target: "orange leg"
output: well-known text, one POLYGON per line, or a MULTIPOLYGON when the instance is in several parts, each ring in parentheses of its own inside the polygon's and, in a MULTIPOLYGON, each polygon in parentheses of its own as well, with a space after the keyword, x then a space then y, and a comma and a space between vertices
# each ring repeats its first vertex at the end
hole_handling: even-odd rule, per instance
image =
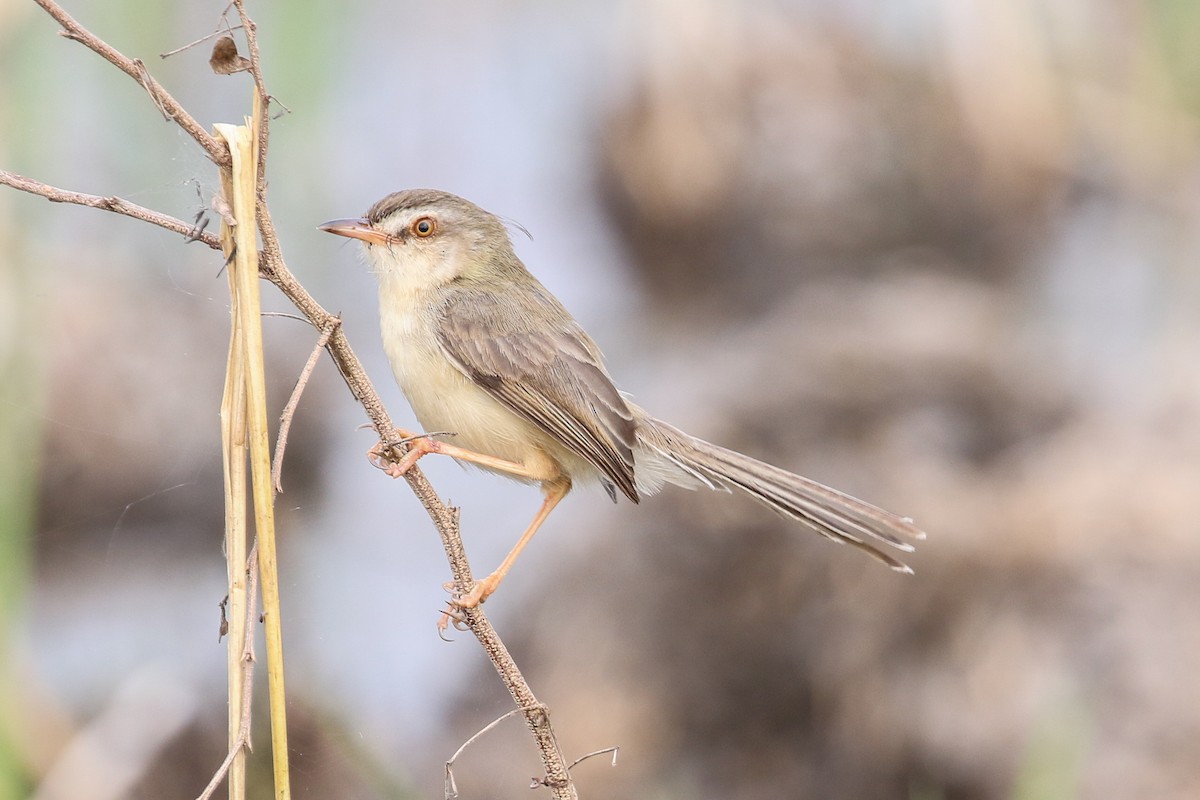
POLYGON ((531 523, 497 569, 485 578, 477 581, 472 591, 452 601, 452 605, 461 608, 475 608, 493 593, 511 568, 522 551, 561 500, 567 495, 571 488, 570 478, 564 478, 543 484, 546 497, 539 511, 531 523))
POLYGON ((522 464, 490 456, 425 437, 414 437, 410 442, 408 451, 398 462, 389 462, 384 450, 378 444, 367 453, 374 464, 385 471, 394 478, 402 477, 420 458, 432 453, 442 454, 519 477, 541 480, 544 475, 534 473, 522 464))
MULTIPOLYGON (((541 482, 546 499, 531 523, 497 569, 485 578, 477 581, 470 592, 451 601, 455 608, 475 608, 495 591, 522 551, 561 500, 569 493, 572 485, 570 478, 563 473, 549 480, 544 472, 534 471, 522 464, 479 453, 422 436, 411 438, 409 451, 397 462, 389 462, 386 451, 378 444, 368 454, 374 464, 396 478, 403 476, 420 458, 432 453, 438 453, 516 476, 541 482)), ((449 621, 445 614, 439 624, 439 629, 444 629, 449 621)))

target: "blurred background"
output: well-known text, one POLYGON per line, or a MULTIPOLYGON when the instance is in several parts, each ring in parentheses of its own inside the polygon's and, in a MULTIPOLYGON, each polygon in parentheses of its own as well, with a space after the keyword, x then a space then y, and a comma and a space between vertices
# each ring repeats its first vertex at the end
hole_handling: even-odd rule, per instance
MULTIPOLYGON (((905 579, 737 498, 669 490, 637 507, 578 491, 553 516, 487 610, 553 717, 568 756, 619 744, 616 767, 597 757, 574 769, 583 798, 1191 798, 1200 796, 1200 329, 1200 5, 1183 0, 842 2, 376 2, 255 4, 269 89, 291 111, 273 122, 269 194, 290 269, 343 324, 399 425, 413 422, 379 347, 374 287, 354 245, 315 230, 401 187, 434 186, 461 194, 531 231, 514 235, 519 254, 603 345, 617 381, 648 409, 682 427, 912 516, 930 533, 905 579)), ((218 413, 228 330, 227 288, 217 254, 133 220, 0 190, 0 797, 193 798, 224 756, 224 648, 216 639, 224 578, 218 413)), ((298 797, 441 797, 443 761, 511 704, 470 636, 442 643, 434 630, 449 574, 432 526, 408 490, 368 466, 366 419, 324 357, 298 409, 278 503, 294 795, 298 797)), ((55 185, 124 198, 191 220, 216 188, 215 170, 128 78, 72 42, 32 2, 0 0, 0 166, 55 185)), ((212 75, 205 44, 161 61, 157 55, 212 32, 225 3, 72 0, 70 13, 151 70, 202 123, 239 122, 249 106, 249 77, 212 75)), ((541 502, 537 491, 429 458, 422 464, 445 499, 462 506, 464 536, 477 571, 495 565, 541 502)), ((523 798, 542 765, 520 721, 510 719, 471 747, 455 768, 462 798, 523 798)), ((273 415, 278 413, 317 337, 304 323, 274 317, 266 321, 273 415)), ((256 724, 255 797, 270 796, 266 715, 256 724)), ((275 311, 288 306, 268 285, 264 300, 275 311)))

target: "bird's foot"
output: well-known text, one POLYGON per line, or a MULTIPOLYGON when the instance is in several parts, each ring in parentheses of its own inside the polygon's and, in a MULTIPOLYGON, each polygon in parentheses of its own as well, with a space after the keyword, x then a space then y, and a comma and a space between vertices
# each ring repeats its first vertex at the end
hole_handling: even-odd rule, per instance
POLYGON ((404 476, 418 460, 428 454, 441 452, 441 444, 427 435, 404 437, 397 442, 391 443, 379 442, 368 451, 367 456, 371 464, 394 478, 399 478, 404 476), (392 459, 391 452, 394 444, 408 443, 409 448, 399 461, 392 459))
POLYGON ((448 608, 442 611, 437 624, 438 636, 445 641, 452 641, 444 635, 451 625, 457 630, 462 631, 468 630, 467 622, 465 616, 452 603, 447 601, 448 608))
POLYGON ((494 574, 476 582, 472 589, 466 593, 459 591, 457 584, 453 581, 443 584, 443 588, 451 594, 451 599, 447 601, 448 608, 442 612, 437 625, 439 636, 444 639, 444 634, 451 625, 458 630, 467 630, 467 622, 462 611, 476 608, 482 603, 494 592, 499 583, 499 579, 494 574))
POLYGON ((455 610, 471 609, 476 608, 490 597, 500 583, 500 578, 494 573, 481 580, 477 580, 471 590, 466 593, 462 593, 454 582, 447 582, 443 587, 452 594, 449 603, 455 610))

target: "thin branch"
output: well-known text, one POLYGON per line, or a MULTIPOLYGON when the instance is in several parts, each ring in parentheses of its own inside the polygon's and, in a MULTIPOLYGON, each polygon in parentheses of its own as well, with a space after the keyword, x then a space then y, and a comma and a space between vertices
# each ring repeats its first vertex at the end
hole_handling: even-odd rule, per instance
POLYGON ((242 655, 243 669, 243 690, 238 733, 225 759, 197 800, 208 800, 223 780, 237 755, 243 747, 251 751, 251 722, 253 679, 255 658, 254 654, 255 620, 258 567, 258 549, 256 541, 251 549, 247 559, 247 599, 244 629, 244 639, 242 655))
POLYGON ((256 104, 255 112, 259 115, 257 153, 258 183, 256 188, 257 200, 257 218, 263 246, 264 260, 282 262, 282 253, 266 199, 268 182, 266 173, 269 139, 269 106, 273 100, 267 91, 262 72, 256 25, 246 12, 243 0, 233 0, 246 38, 250 68, 260 102, 256 104))
POLYGON ((165 115, 195 139, 215 164, 224 167, 231 163, 227 149, 210 134, 149 73, 139 60, 129 58, 87 30, 53 0, 33 0, 40 6, 65 29, 60 33, 67 38, 79 42, 98 54, 142 85, 165 115))
MULTIPOLYGON (((545 785, 551 789, 553 797, 558 800, 578 797, 565 760, 550 722, 548 709, 538 700, 499 635, 486 617, 481 607, 458 610, 462 621, 481 644, 517 706, 523 713, 537 745, 546 771, 545 785)), ((469 591, 474 583, 459 530, 459 508, 447 508, 438 501, 435 507, 425 506, 438 529, 457 587, 462 591, 469 591)), ((424 477, 420 475, 420 481, 426 483, 424 477)), ((415 470, 410 470, 406 478, 415 470)))
POLYGON ((555 800, 575 800, 577 793, 549 718, 548 709, 539 702, 500 637, 481 611, 477 608, 464 611, 465 622, 487 653, 514 701, 523 712, 528 726, 534 738, 546 770, 545 785, 549 787, 555 800))
POLYGON ((327 345, 332 332, 341 322, 340 317, 334 317, 334 322, 323 330, 298 379, 293 391, 280 417, 280 423, 272 468, 272 483, 277 493, 282 493, 281 475, 283 458, 293 417, 300 398, 314 369, 320 355, 327 345))
POLYGON ((233 0, 246 38, 251 74, 261 99, 258 150, 258 185, 260 206, 265 205, 265 190, 267 183, 265 172, 269 142, 268 109, 271 97, 267 91, 261 67, 260 51, 257 38, 257 26, 245 10, 244 0, 233 0))
MULTIPOLYGON (((611 746, 584 754, 568 765, 568 769, 572 768, 586 760, 603 754, 612 753, 610 765, 615 767, 620 748, 619 746, 611 746)), ((544 783, 543 781, 538 781, 544 783)))
POLYGON ((154 79, 150 75, 143 61, 139 59, 132 60, 137 72, 137 81, 146 89, 165 121, 170 122, 174 121, 172 116, 165 106, 161 98, 155 93, 151 87, 151 83, 154 79))
POLYGON ((514 708, 499 717, 478 731, 464 742, 445 763, 445 800, 455 800, 458 796, 457 786, 453 774, 453 765, 466 749, 470 745, 493 729, 502 722, 510 717, 523 711, 521 708, 514 708))
MULTIPOLYGON (((577 765, 591 758, 610 753, 612 754, 610 765, 615 767, 620 746, 611 746, 587 753, 574 760, 571 764, 567 765, 567 769, 571 770, 577 765)), ((536 777, 531 779, 531 784, 529 788, 536 788, 540 786, 549 786, 549 779, 544 776, 540 778, 536 777)))
POLYGON ((230 26, 226 25, 194 41, 170 51, 159 54, 160 59, 164 59, 176 55, 213 38, 242 28, 242 25, 230 26))
POLYGON ((215 235, 196 230, 196 226, 114 196, 103 196, 80 193, 59 188, 4 170, 0 170, 0 185, 6 185, 19 190, 46 198, 49 202, 76 204, 110 211, 161 227, 203 243, 214 249, 221 249, 219 239, 215 235))

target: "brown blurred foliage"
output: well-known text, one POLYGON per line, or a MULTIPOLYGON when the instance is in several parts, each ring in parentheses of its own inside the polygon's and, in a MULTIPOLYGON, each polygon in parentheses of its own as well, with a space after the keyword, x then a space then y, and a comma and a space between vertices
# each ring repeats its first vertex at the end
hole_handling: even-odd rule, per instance
MULTIPOLYGON (((677 38, 651 37, 639 82, 609 118, 598 173, 613 220, 653 298, 644 335, 676 344, 661 381, 688 429, 915 516, 930 534, 913 561, 916 577, 902 580, 734 498, 672 492, 601 521, 597 547, 546 580, 549 608, 522 607, 511 622, 569 751, 621 744, 621 763, 577 768, 588 797, 821 798, 1193 797, 1200 793, 1200 697, 1193 677, 1200 668, 1199 430, 1195 365, 1172 359, 1196 327, 1171 328, 1172 304, 1119 350, 1109 349, 1123 309, 1087 305, 1091 282, 1121 277, 1104 263, 1113 239, 1151 240, 1165 226, 1178 250, 1146 254, 1153 296, 1195 300, 1170 265, 1195 254, 1181 228, 1196 221, 1197 142, 1189 110, 1143 93, 1154 80, 1131 70, 1144 51, 1107 52, 1108 38, 1046 44, 1029 8, 944 9, 943 61, 902 58, 843 25, 801 26, 780 13, 712 5, 694 13, 677 38)), ((456 732, 476 721, 483 693, 464 698, 456 732)), ((503 774, 507 752, 482 766, 482 774, 503 774)))

